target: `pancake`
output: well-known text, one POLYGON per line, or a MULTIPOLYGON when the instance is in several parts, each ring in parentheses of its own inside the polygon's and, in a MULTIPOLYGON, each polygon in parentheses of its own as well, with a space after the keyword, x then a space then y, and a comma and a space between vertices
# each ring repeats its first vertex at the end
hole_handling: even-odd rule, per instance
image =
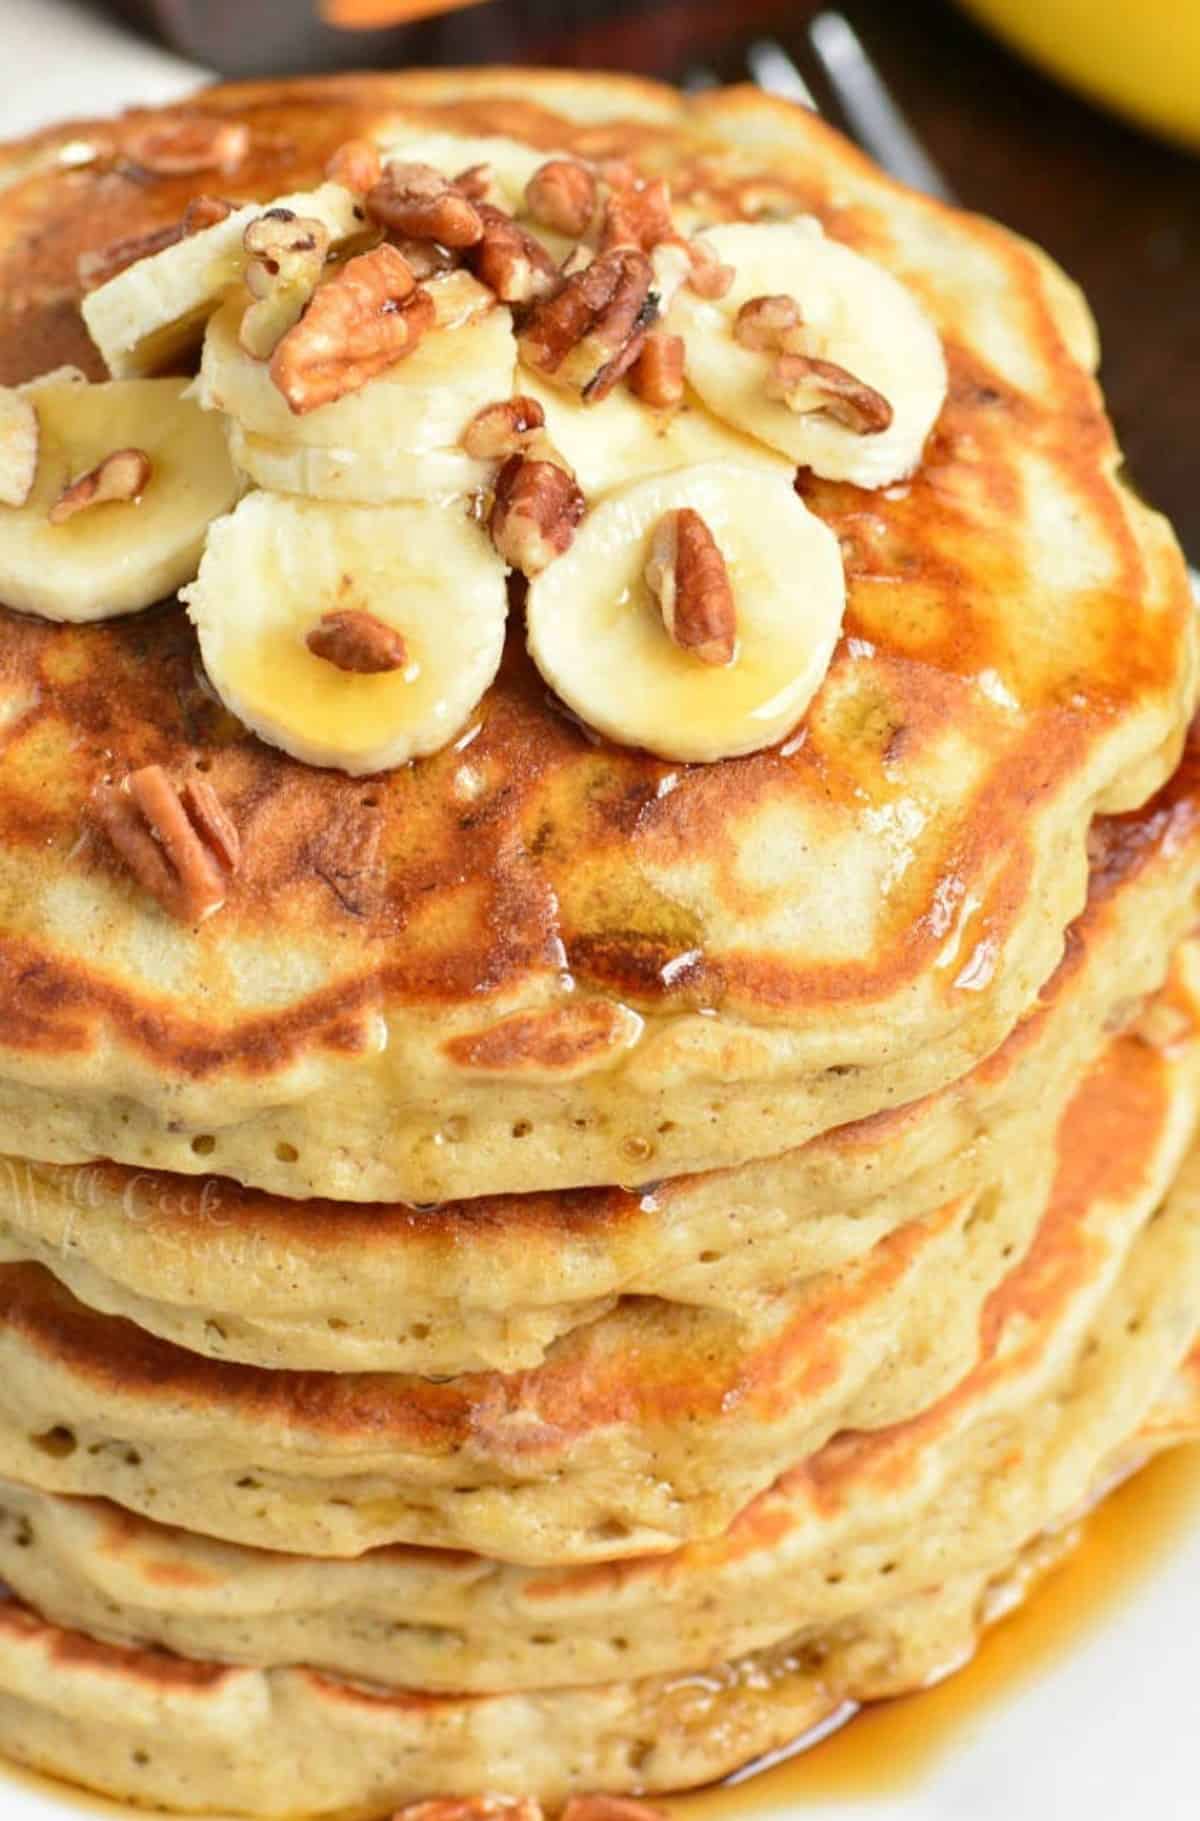
POLYGON ((555 1343, 542 1366, 519 1375, 478 1374, 439 1382, 401 1375, 274 1372, 205 1360, 78 1304, 39 1266, 0 1266, 0 1470, 59 1487, 100 1491, 172 1521, 272 1547, 348 1556, 388 1539, 478 1549, 502 1558, 543 1562, 603 1559, 672 1546, 684 1536, 713 1534, 795 1454, 814 1449, 848 1421, 870 1427, 911 1414, 960 1376, 975 1353, 979 1307, 1011 1258, 1029 1243, 1043 1204, 1049 1165, 1039 1157, 1014 1173, 1012 1188, 959 1198, 882 1240, 864 1259, 773 1298, 757 1321, 635 1297, 555 1343))
POLYGON ((1200 1160, 1170 1198, 1170 1241, 1161 1240, 1144 1180, 1165 1108, 1163 1063, 1130 1043, 1128 1056, 1112 1057, 1104 1100, 1082 1093, 1067 1116, 1057 1177, 1035 1244, 992 1293, 977 1322, 976 1357, 969 1372, 914 1419, 873 1432, 841 1432, 742 1511, 725 1534, 664 1556, 532 1571, 468 1555, 390 1548, 347 1561, 307 1559, 232 1546, 152 1523, 104 1502, 71 1500, 11 1483, 0 1492, 0 1578, 51 1620, 119 1642, 153 1643, 198 1659, 213 1657, 265 1668, 298 1663, 352 1678, 437 1692, 506 1693, 691 1671, 790 1639, 801 1628, 825 1633, 871 1609, 988 1568, 1073 1511, 1122 1437, 1139 1429, 1194 1333, 1200 1286, 1200 1160), (1178 1280, 1151 1305, 1150 1291, 1164 1244, 1174 1258, 1178 1280), (1099 1131, 1113 1132, 1120 1144, 1097 1154, 1099 1131))
MULTIPOLYGON (((0 1159, 0 1260, 42 1264, 82 1302, 206 1356, 274 1368, 450 1374, 535 1368, 556 1338, 604 1314, 623 1293, 719 1310, 744 1321, 765 1314, 773 1290, 848 1264, 904 1224, 1003 1177, 1013 1159, 1048 1154, 1062 1110, 1104 1035, 1135 1015, 1144 994, 1160 985, 1165 957, 1194 918, 1200 863, 1200 740, 1191 739, 1178 772, 1146 808, 1093 825, 1088 905, 1069 930, 1065 957, 1032 1009, 997 1052, 938 1096, 834 1131, 780 1157, 705 1176, 669 1179, 646 1191, 604 1189, 485 1198, 430 1208, 291 1201, 213 1177, 196 1179, 102 1163, 70 1167, 0 1159)), ((1194 994, 1195 948, 1189 944, 1176 956, 1174 982, 1157 1019, 1194 994)))
MULTIPOLYGON (((441 1382, 399 1376, 274 1372, 206 1360, 83 1307, 38 1266, 0 1266, 0 1473, 48 1491, 101 1494, 133 1510, 218 1537, 295 1553, 349 1557, 388 1541, 468 1549, 505 1561, 552 1564, 610 1561, 718 1535, 747 1501, 841 1429, 885 1429, 933 1404, 977 1358, 985 1299, 1038 1231, 1055 1233, 1052 1164, 1096 1223, 1119 1218, 1127 1235, 1149 1216, 1181 1165, 1200 1108, 1200 1039, 1193 1021, 1174 1022, 1166 1049, 1134 1033, 1111 1039, 1060 1122, 1056 1151, 1012 1161, 1008 1181, 900 1228, 859 1261, 782 1298, 773 1322, 742 1328, 719 1314, 634 1298, 554 1345, 543 1367, 518 1375, 479 1374, 441 1382)), ((1055 1340, 1069 1349, 1072 1323, 1062 1316, 1055 1340)))
MULTIPOLYGON (((283 1195, 414 1202, 651 1179, 771 1156, 823 1131, 938 1090, 994 1050, 1052 973, 1084 897, 1090 821, 1143 803, 1174 767, 1194 697, 1194 612, 1171 532, 1119 482, 1117 451, 1091 373, 1095 339, 1077 294, 1043 257, 998 227, 901 190, 815 118, 750 91, 690 97, 619 78, 496 71, 350 78, 212 89, 193 105, 247 121, 252 150, 233 180, 240 194, 266 196, 314 180, 328 152, 351 134, 419 121, 598 155, 635 155, 710 219, 807 210, 911 284, 943 333, 951 392, 917 477, 886 495, 805 480, 804 499, 844 539, 850 608, 831 667, 798 739, 743 760, 681 768, 589 739, 553 706, 515 636, 470 745, 367 783, 307 768, 263 747, 219 708, 197 672, 195 639, 179 607, 86 629, 4 618, 0 681, 0 1152, 224 1175, 283 1195), (204 768, 239 828, 245 858, 225 909, 195 932, 171 925, 115 862, 87 807, 99 782, 149 762, 204 768)), ((0 198, 0 378, 13 379, 86 354, 75 306, 77 256, 179 217, 190 183, 135 169, 126 144, 134 123, 76 123, 10 151, 0 198)))
MULTIPOLYGON (((485 1695, 416 1693, 336 1679, 309 1667, 248 1668, 105 1642, 53 1625, 14 1601, 0 1607, 0 1748, 24 1762, 120 1796, 179 1809, 270 1815, 343 1812, 381 1814, 430 1793, 496 1792, 558 1800, 572 1791, 661 1791, 707 1782, 793 1740, 845 1705, 922 1687, 967 1659, 983 1624, 1010 1608, 1067 1539, 1030 1536, 1004 1561, 880 1602, 877 1567, 866 1607, 835 1625, 810 1624, 781 1643, 692 1671, 550 1690, 485 1695)), ((1060 1387, 1035 1406, 1033 1434, 1024 1431, 1008 1473, 990 1474, 991 1489, 1019 1482, 1030 1523, 1048 1496, 1068 1508, 1157 1447, 1200 1434, 1200 1354, 1171 1382, 1172 1365, 1186 1350, 1183 1321, 1194 1317, 1200 1269, 1200 1171, 1193 1162, 1178 1189, 1134 1242, 1124 1268, 1067 1351, 1060 1387)), ((890 1481, 919 1477, 923 1446, 912 1432, 893 1438, 870 1463, 852 1438, 810 1509, 848 1504, 848 1483, 884 1471, 890 1481)), ((1028 1353, 1029 1314, 1061 1315, 1035 1271, 1023 1325, 1028 1353)), ((603 1596, 612 1605, 622 1578, 645 1568, 610 1569, 603 1596)), ((160 1570, 154 1582, 185 1603, 180 1579, 160 1570)), ((922 1532, 906 1530, 892 1547, 921 1546, 922 1532)), ((39 1535, 34 1529, 25 1551, 36 1563, 39 1535)), ((1054 1354, 1058 1332, 1041 1333, 1054 1354)))

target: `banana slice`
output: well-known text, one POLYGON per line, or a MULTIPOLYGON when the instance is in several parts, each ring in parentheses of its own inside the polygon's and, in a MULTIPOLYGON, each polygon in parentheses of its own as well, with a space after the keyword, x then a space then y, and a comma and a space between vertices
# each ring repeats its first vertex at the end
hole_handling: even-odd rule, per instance
POLYGON ((536 399, 543 408, 548 436, 573 470, 586 496, 591 500, 640 477, 709 461, 731 461, 793 479, 795 463, 714 417, 692 392, 677 409, 659 412, 642 403, 624 387, 616 387, 600 405, 589 405, 522 367, 516 389, 536 399))
POLYGON ((908 476, 920 462, 924 442, 942 407, 948 384, 939 335, 911 292, 882 267, 823 235, 817 223, 808 223, 732 224, 709 229, 697 238, 736 273, 732 288, 722 300, 705 300, 685 288, 675 296, 668 325, 685 337, 687 378, 713 412, 820 475, 876 489, 908 476), (752 298, 784 295, 796 300, 802 320, 801 353, 843 368, 883 396, 893 413, 887 429, 866 435, 819 410, 796 411, 767 394, 766 381, 775 356, 739 345, 732 333, 738 310, 752 298))
POLYGON ((209 523, 228 511, 238 496, 238 483, 218 425, 183 394, 188 383, 183 377, 83 384, 69 374, 35 383, 22 390, 38 416, 38 457, 33 488, 21 508, 0 507, 0 601, 10 607, 58 621, 94 621, 138 610, 163 599, 195 575, 209 523), (119 449, 140 450, 150 461, 150 478, 137 499, 96 504, 56 524, 47 517, 68 486, 119 449))
POLYGON ((388 769, 444 746, 461 730, 496 674, 502 653, 507 610, 505 567, 482 530, 458 504, 363 507, 253 493, 212 527, 197 581, 184 591, 210 681, 228 707, 261 738, 306 762, 359 775, 388 769), (400 642, 394 665, 350 668, 311 649, 308 640, 346 620, 372 622, 376 640, 400 642))
POLYGON ((728 462, 697 465, 633 483, 610 494, 586 518, 569 550, 530 584, 527 603, 529 652, 546 680, 580 719, 613 740, 677 760, 708 761, 751 753, 780 739, 798 722, 826 673, 841 627, 845 592, 840 548, 832 531, 799 501, 788 476, 728 462), (737 620, 733 662, 705 663, 673 641, 645 573, 656 531, 666 516, 684 507, 700 515, 725 562, 737 620))
POLYGON ((467 423, 485 405, 512 394, 516 367, 516 347, 510 312, 468 273, 454 272, 428 282, 437 321, 412 354, 352 394, 300 416, 293 414, 272 380, 266 363, 251 358, 239 345, 237 332, 245 299, 232 297, 212 319, 206 337, 198 385, 199 402, 207 409, 225 412, 245 430, 288 447, 311 446, 354 453, 361 459, 389 460, 399 451, 412 458, 433 450, 454 450, 467 423))
POLYGON ((221 221, 131 265, 83 298, 81 308, 86 327, 112 375, 119 377, 152 373, 175 361, 198 342, 203 325, 229 290, 241 282, 245 261, 242 240, 247 226, 269 208, 285 208, 323 221, 335 246, 363 234, 365 225, 359 199, 339 184, 327 183, 313 191, 242 206, 221 221))
POLYGON ((284 442, 245 431, 233 420, 226 420, 229 453, 237 470, 254 484, 278 492, 342 502, 381 505, 407 500, 441 500, 480 491, 490 480, 495 464, 474 460, 460 450, 435 449, 413 454, 402 448, 361 454, 355 450, 284 442))

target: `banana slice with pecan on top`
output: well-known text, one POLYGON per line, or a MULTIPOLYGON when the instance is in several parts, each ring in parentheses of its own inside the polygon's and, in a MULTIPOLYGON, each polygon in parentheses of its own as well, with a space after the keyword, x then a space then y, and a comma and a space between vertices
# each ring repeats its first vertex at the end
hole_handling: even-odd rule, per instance
POLYGON ((0 600, 9 607, 57 621, 93 621, 137 611, 162 600, 195 575, 209 523, 232 506, 240 489, 219 427, 186 394, 188 382, 181 378, 123 380, 89 385, 80 373, 66 368, 0 396, 0 600))
POLYGON ((728 462, 712 462, 644 479, 610 492, 587 516, 569 548, 531 582, 527 604, 528 648, 544 678, 582 721, 614 740, 676 760, 709 761, 754 752, 786 736, 803 714, 827 670, 841 627, 845 595, 841 553, 835 534, 798 499, 789 477, 728 462))
POLYGON ((913 472, 947 393, 946 365, 938 333, 912 292, 886 269, 825 235, 816 221, 797 223, 732 224, 707 230, 697 239, 735 275, 723 297, 703 298, 685 285, 672 302, 669 326, 684 337, 687 378, 714 414, 824 477, 879 489, 913 472))

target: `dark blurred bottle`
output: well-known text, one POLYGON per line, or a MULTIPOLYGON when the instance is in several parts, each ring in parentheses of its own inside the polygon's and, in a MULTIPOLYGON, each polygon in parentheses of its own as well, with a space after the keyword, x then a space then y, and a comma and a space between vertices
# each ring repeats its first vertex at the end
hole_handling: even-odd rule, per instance
POLYGON ((144 32, 159 38, 184 55, 225 75, 286 74, 303 71, 457 63, 466 64, 514 61, 570 64, 585 61, 591 44, 602 54, 604 23, 623 13, 643 20, 656 9, 630 0, 489 0, 109 0, 114 9, 144 32))

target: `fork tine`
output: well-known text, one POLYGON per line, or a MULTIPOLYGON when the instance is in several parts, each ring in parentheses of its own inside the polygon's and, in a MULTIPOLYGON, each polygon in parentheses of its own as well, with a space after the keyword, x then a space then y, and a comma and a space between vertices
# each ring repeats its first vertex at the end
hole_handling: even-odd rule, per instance
POLYGON ((751 43, 746 52, 746 60, 755 83, 766 92, 800 104, 815 112, 819 111, 815 98, 792 59, 777 41, 762 38, 751 43))
POLYGON ((849 21, 837 11, 824 11, 814 18, 808 30, 812 46, 857 139, 891 175, 928 195, 946 201, 954 200, 948 185, 904 118, 849 21))

